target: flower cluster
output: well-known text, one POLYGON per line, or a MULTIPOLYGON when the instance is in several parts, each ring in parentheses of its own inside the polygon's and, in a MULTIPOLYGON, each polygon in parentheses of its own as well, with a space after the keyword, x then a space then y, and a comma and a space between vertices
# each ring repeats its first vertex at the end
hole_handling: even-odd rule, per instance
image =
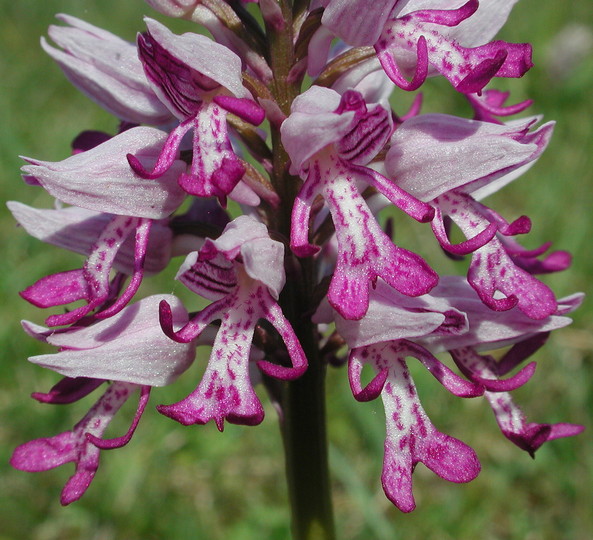
POLYGON ((26 157, 22 175, 27 183, 44 189, 56 202, 54 209, 35 209, 14 201, 7 204, 19 224, 34 237, 85 256, 82 267, 43 277, 20 293, 25 300, 41 308, 78 305, 47 316, 45 327, 24 320, 26 333, 60 350, 28 359, 65 376, 48 392, 33 395, 44 403, 71 403, 104 386, 105 392, 72 430, 17 447, 10 463, 19 470, 42 471, 73 461, 77 469, 62 491, 63 505, 81 498, 98 468, 100 451, 128 443, 148 402, 151 388, 171 384, 191 366, 197 346, 210 346, 210 359, 195 390, 177 403, 157 406, 158 412, 185 425, 228 422, 255 426, 263 420, 264 409, 252 386, 263 381, 283 417, 283 391, 316 363, 343 356, 354 398, 362 402, 381 397, 385 408, 386 433, 382 483, 387 497, 404 512, 413 510, 412 472, 419 461, 446 480, 467 483, 481 470, 475 451, 461 441, 438 431, 423 409, 406 362, 416 358, 450 393, 464 398, 485 396, 505 437, 531 454, 547 440, 579 434, 581 427, 569 424, 529 423, 509 393, 531 379, 535 362, 516 369, 542 345, 551 331, 571 323, 567 315, 581 303, 582 294, 559 299, 536 275, 565 270, 571 262, 568 253, 524 248, 516 239, 532 227, 527 215, 510 222, 482 201, 530 168, 546 148, 555 125, 536 117, 508 120, 508 116, 524 111, 531 102, 505 105, 508 94, 486 86, 497 77, 521 77, 531 66, 531 46, 492 40, 518 0, 332 0, 242 3, 219 0, 146 0, 160 14, 188 19, 211 32, 176 34, 149 17, 135 45, 71 16, 58 15, 64 26, 51 26, 42 45, 76 87, 120 120, 118 133, 83 132, 74 142, 72 155, 54 163, 26 157), (379 224, 377 213, 388 206, 394 219, 412 219, 431 227, 440 249, 455 258, 470 257, 467 275, 439 275, 430 264, 379 224), (422 114, 420 98, 406 113, 392 111, 398 92, 416 90, 432 76, 442 76, 469 101, 475 113, 473 120, 444 114, 422 114), (194 294, 212 303, 191 314, 173 294, 137 298, 142 279, 173 264, 184 255, 176 278, 194 294), (129 433, 113 440, 102 437, 111 419, 135 390, 141 393, 129 433), (375 374, 366 385, 360 377, 366 364, 375 374), (453 225, 466 238, 458 244, 451 241, 453 225), (229 198, 240 211, 226 211, 229 198), (483 352, 507 348, 494 356, 483 352))

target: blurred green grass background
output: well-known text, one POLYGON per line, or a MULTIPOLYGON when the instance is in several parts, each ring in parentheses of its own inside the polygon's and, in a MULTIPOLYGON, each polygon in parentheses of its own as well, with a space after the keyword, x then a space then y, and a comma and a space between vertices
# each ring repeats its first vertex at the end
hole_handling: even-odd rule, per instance
MULTIPOLYGON (((284 539, 290 536, 281 442, 275 412, 267 405, 266 421, 256 429, 228 425, 222 435, 212 426, 185 428, 157 414, 153 405, 183 398, 198 383, 199 365, 172 387, 156 391, 132 442, 126 448, 103 454, 100 470, 85 498, 65 509, 59 505, 59 492, 72 470, 71 465, 34 475, 12 470, 7 463, 14 446, 33 438, 52 435, 70 428, 86 411, 93 398, 69 407, 40 405, 27 396, 33 391, 46 391, 59 379, 55 374, 27 363, 26 357, 42 352, 42 346, 22 334, 19 319, 42 322, 43 315, 20 299, 16 293, 46 274, 80 266, 80 258, 35 241, 16 228, 7 209, 0 213, 2 256, 6 263, 1 281, 0 334, 2 357, 0 371, 0 540, 221 539, 284 539)), ((590 298, 574 317, 574 325, 556 333, 536 357, 539 367, 532 381, 514 394, 531 421, 583 423, 588 429, 580 437, 550 442, 539 450, 534 461, 502 437, 484 400, 459 400, 449 395, 421 369, 411 366, 427 413, 438 428, 474 446, 484 467, 480 477, 468 485, 446 484, 420 465, 415 474, 416 512, 404 516, 385 499, 380 484, 384 421, 380 403, 358 404, 351 398, 344 370, 330 370, 328 378, 328 412, 335 508, 339 538, 346 540, 386 539, 464 539, 587 540, 593 537, 593 445, 591 440, 593 321, 590 298)), ((495 208, 511 220, 524 213, 533 218, 534 228, 524 242, 531 247, 552 239, 555 249, 568 249, 576 256, 571 270, 545 279, 561 296, 577 290, 590 292, 593 273, 593 194, 592 121, 593 53, 590 46, 582 58, 568 47, 579 38, 585 46, 593 31, 593 11, 589 0, 566 2, 521 0, 499 37, 511 41, 533 42, 536 66, 522 80, 502 81, 495 86, 512 90, 513 102, 530 97, 536 101, 530 112, 558 122, 550 148, 528 174, 496 196, 495 208), (551 42, 564 31, 564 41, 551 42)), ((25 186, 19 175, 19 154, 55 161, 68 156, 70 141, 83 129, 115 130, 115 121, 74 89, 38 45, 57 11, 72 14, 131 40, 142 26, 142 15, 156 16, 142 0, 47 0, 0 0, 0 51, 0 161, 2 198, 48 208, 52 202, 38 189, 25 186)), ((469 115, 467 107, 442 80, 426 85, 426 110, 469 115)), ((425 228, 404 228, 395 231, 400 244, 433 252, 435 243, 425 228)), ((160 281, 146 286, 146 292, 183 292, 171 284, 171 271, 160 281)), ((127 428, 122 418, 115 422, 114 434, 127 428)))

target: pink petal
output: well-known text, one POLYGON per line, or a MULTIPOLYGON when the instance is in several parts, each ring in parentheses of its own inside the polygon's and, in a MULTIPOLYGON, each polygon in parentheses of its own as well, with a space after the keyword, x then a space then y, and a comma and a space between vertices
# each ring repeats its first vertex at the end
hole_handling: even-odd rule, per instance
POLYGON ((516 307, 506 311, 494 311, 484 304, 471 285, 461 276, 441 276, 439 283, 429 294, 447 302, 453 307, 467 315, 468 327, 466 332, 425 336, 419 342, 434 352, 470 347, 477 347, 488 350, 502 347, 520 342, 531 336, 548 332, 554 329, 561 328, 571 323, 571 318, 555 315, 539 320, 533 319, 516 307))
POLYGON ((538 320, 544 319, 555 313, 557 304, 554 294, 549 287, 536 279, 530 274, 515 266, 498 241, 494 238, 490 243, 479 249, 474 253, 468 275, 468 279, 484 303, 496 311, 509 309, 517 305, 519 309, 529 317, 538 320), (505 296, 501 298, 496 296, 498 290, 505 296))
POLYGON ((328 299, 333 306, 344 318, 359 319, 366 313, 368 306, 369 287, 381 276, 389 285, 406 295, 417 296, 427 293, 436 283, 438 277, 421 258, 413 253, 393 245, 390 239, 383 232, 355 187, 348 170, 343 170, 343 164, 334 162, 323 166, 332 169, 335 176, 326 178, 323 188, 324 197, 329 207, 336 230, 338 245, 338 259, 328 294, 328 299))

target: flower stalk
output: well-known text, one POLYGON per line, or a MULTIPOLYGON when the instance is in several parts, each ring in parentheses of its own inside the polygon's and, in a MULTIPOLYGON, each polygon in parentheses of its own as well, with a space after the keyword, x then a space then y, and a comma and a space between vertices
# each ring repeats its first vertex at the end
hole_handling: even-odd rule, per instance
POLYGON ((328 458, 325 395, 325 381, 326 367, 320 357, 314 328, 303 314, 308 312, 309 308, 307 300, 313 296, 304 294, 308 291, 296 281, 290 281, 297 286, 285 287, 281 300, 286 313, 293 315, 292 322, 309 362, 308 370, 301 378, 285 383, 282 404, 282 414, 281 429, 284 442, 287 481, 291 508, 293 539, 298 540, 333 540, 335 537, 328 458))
MULTIPOLYGON (((298 268, 293 279, 289 279, 280 297, 280 305, 291 323, 307 357, 309 366, 306 373, 297 380, 286 382, 283 386, 281 430, 284 444, 286 473, 291 512, 293 540, 334 540, 335 536, 328 458, 325 397, 325 366, 320 358, 316 330, 308 316, 315 308, 310 302, 313 297, 314 282, 312 278, 313 267, 309 259, 293 259, 292 263, 298 268)), ((294 55, 291 8, 287 2, 280 2, 286 25, 280 30, 268 24, 270 62, 274 76, 271 86, 272 92, 282 112, 288 117, 293 100, 298 96, 299 81, 290 81, 290 72, 294 65, 294 55)), ((281 200, 281 205, 291 207, 299 189, 300 179, 289 174, 290 159, 282 143, 279 126, 271 126, 273 164, 272 182, 281 200)), ((286 213, 279 212, 276 227, 287 239, 290 235, 291 222, 286 213)))

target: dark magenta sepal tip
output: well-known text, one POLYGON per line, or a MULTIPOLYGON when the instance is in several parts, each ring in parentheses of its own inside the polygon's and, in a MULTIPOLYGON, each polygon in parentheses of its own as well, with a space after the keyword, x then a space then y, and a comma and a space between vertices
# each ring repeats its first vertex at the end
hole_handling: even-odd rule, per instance
POLYGON ((360 402, 365 402, 374 400, 381 394, 389 373, 389 369, 383 369, 363 388, 357 391, 353 391, 353 395, 356 400, 360 402))
POLYGON ((302 376, 307 371, 307 365, 292 367, 281 366, 264 360, 257 363, 258 368, 267 375, 282 380, 293 380, 302 376))
POLYGON ((247 98, 238 98, 231 96, 219 95, 214 97, 213 101, 227 111, 254 125, 258 125, 262 123, 265 118, 265 110, 252 100, 247 98))
POLYGON ((55 385, 54 385, 48 393, 35 392, 31 394, 32 398, 42 403, 55 404, 69 404, 77 401, 89 394, 106 381, 102 379, 98 379, 83 377, 69 378, 71 377, 65 377, 55 385))

